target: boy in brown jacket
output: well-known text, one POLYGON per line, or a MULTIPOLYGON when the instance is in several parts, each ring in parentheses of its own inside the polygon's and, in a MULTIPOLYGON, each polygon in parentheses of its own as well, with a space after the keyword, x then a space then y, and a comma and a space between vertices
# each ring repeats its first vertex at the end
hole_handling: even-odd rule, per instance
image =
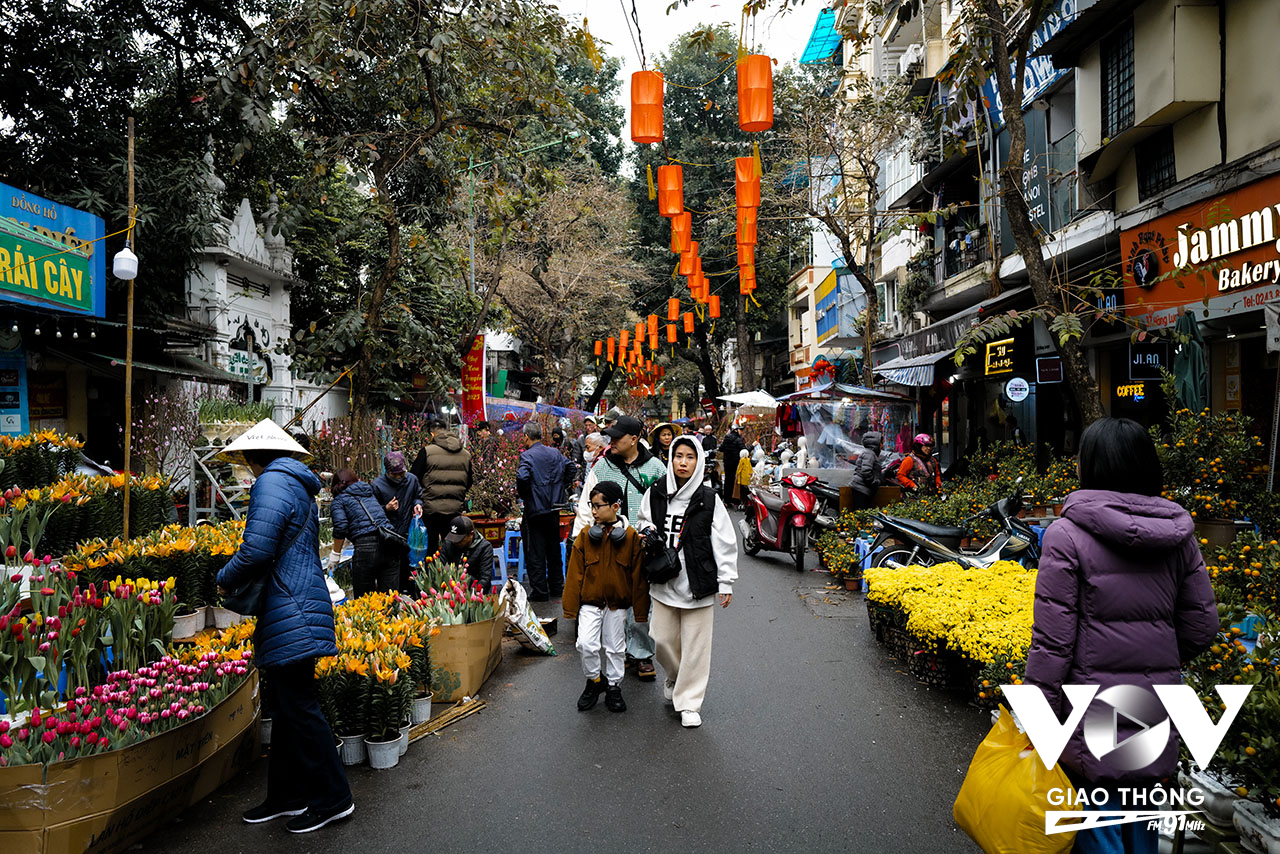
POLYGON ((648 583, 643 573, 643 544, 639 535, 619 513, 624 495, 621 486, 608 480, 594 485, 589 497, 594 524, 580 532, 572 545, 562 602, 565 618, 577 618, 577 646, 588 683, 577 703, 578 711, 587 711, 595 706, 600 694, 604 692, 606 707, 614 713, 626 710, 620 686, 625 666, 625 630, 627 610, 633 608, 637 624, 647 622, 649 609, 648 583), (605 656, 603 683, 601 676, 601 649, 605 656))

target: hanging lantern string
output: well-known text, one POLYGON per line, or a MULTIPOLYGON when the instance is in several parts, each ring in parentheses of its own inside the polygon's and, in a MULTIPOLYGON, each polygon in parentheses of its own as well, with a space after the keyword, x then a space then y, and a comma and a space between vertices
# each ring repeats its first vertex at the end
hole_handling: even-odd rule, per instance
POLYGON ((635 0, 632 0, 631 11, 631 19, 634 24, 635 30, 635 36, 639 43, 639 48, 643 70, 647 65, 647 59, 644 48, 643 39, 636 6, 635 0))
POLYGON ((729 69, 737 67, 737 60, 736 58, 727 62, 723 68, 712 78, 705 83, 696 85, 686 85, 677 83, 670 80, 665 80, 666 85, 687 90, 696 90, 704 88, 715 82, 725 75, 729 69))
POLYGON ((642 70, 647 70, 647 64, 642 45, 642 39, 637 45, 637 38, 639 27, 638 18, 635 11, 635 7, 633 2, 631 15, 628 16, 624 0, 619 0, 620 8, 635 50, 639 59, 641 60, 642 70), (632 20, 635 21, 635 31, 632 30, 632 20))

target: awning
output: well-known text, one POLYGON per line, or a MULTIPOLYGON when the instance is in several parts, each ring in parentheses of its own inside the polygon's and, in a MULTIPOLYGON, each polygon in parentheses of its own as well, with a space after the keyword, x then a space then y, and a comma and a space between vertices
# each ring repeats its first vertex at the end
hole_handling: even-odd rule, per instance
POLYGON ((906 386, 923 387, 932 386, 935 381, 935 364, 955 353, 953 349, 907 359, 902 357, 887 362, 875 369, 876 372, 891 382, 906 386))
MULTIPOLYGON (((222 370, 194 357, 182 355, 167 355, 168 364, 133 359, 133 367, 138 370, 175 376, 195 380, 228 384, 244 385, 248 382, 247 378, 222 370)), ((123 373, 125 365, 124 355, 112 356, 86 351, 72 351, 51 349, 51 353, 61 358, 101 370, 108 370, 113 373, 123 373)))
POLYGON ((829 9, 823 9, 820 13, 816 21, 805 49, 799 61, 802 64, 816 64, 828 61, 840 46, 843 38, 835 31, 835 12, 829 9))
POLYGON ((858 386, 828 382, 790 394, 777 397, 778 401, 795 400, 810 398, 831 399, 839 397, 861 397, 904 402, 910 402, 910 399, 898 394, 858 386))

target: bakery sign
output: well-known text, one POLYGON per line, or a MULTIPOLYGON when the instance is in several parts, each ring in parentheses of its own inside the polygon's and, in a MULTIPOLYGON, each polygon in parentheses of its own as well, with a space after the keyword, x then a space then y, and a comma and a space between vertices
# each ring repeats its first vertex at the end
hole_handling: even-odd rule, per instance
POLYGON ((1280 176, 1275 176, 1181 209, 1121 233, 1126 313, 1156 328, 1172 326, 1184 307, 1200 304, 1207 310, 1209 318, 1258 307, 1280 297, 1280 176))

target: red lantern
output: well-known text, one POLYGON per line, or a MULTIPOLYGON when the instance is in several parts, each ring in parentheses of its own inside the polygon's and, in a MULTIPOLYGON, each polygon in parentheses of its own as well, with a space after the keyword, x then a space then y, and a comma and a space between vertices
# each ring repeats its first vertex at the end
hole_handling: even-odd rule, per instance
POLYGON ((737 263, 740 268, 750 267, 754 267, 755 261, 755 246, 750 244, 738 244, 736 248, 737 250, 737 263))
POLYGON ((756 208, 737 208, 737 233, 736 244, 757 244, 757 232, 758 212, 756 208))
POLYGON ((678 330, 676 325, 673 323, 668 323, 666 327, 667 339, 668 343, 672 344, 676 343, 678 330))
POLYGON ((699 242, 691 240, 687 251, 681 254, 679 264, 678 271, 679 275, 688 276, 692 274, 694 261, 698 255, 699 242))
POLYGON ((631 96, 632 116, 631 139, 638 144, 654 143, 663 141, 663 78, 661 73, 656 71, 639 71, 632 74, 632 87, 631 96))
POLYGON ((735 184, 737 207, 742 208, 758 208, 760 203, 760 180, 756 173, 754 158, 750 157, 735 158, 735 184))
POLYGON ((658 208, 661 216, 674 218, 684 212, 683 201, 683 190, 682 167, 677 164, 657 167, 658 208))
POLYGON ((610 363, 614 363, 616 359, 615 355, 616 343, 615 338, 609 337, 607 340, 607 359, 610 363))
POLYGON ((684 333, 688 334, 692 334, 694 330, 694 315, 687 311, 683 316, 684 333))
POLYGON ((773 122, 773 95, 772 64, 770 58, 764 55, 749 55, 740 60, 737 69, 737 83, 739 122, 742 131, 755 132, 771 129, 773 122))
POLYGON ((711 317, 717 319, 721 316, 720 299, 719 295, 711 295, 709 301, 709 312, 711 317))
POLYGON ((691 238, 691 215, 687 210, 671 218, 671 252, 676 253, 683 253, 688 250, 691 238))
POLYGON ((670 322, 674 322, 679 318, 680 310, 680 300, 677 298, 670 298, 668 301, 668 307, 667 320, 670 322))

